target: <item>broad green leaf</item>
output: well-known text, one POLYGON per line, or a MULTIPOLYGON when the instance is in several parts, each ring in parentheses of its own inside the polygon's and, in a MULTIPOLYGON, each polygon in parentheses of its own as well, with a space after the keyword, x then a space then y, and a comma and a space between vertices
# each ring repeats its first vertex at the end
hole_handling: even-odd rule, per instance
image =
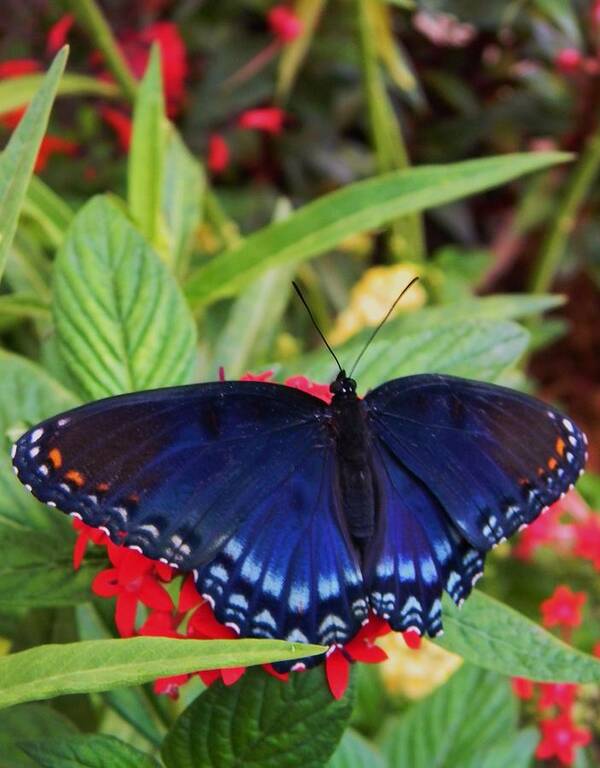
POLYGON ((73 217, 73 213, 70 207, 40 179, 34 175, 31 179, 23 205, 22 213, 36 222, 41 228, 48 239, 49 243, 56 249, 60 246, 73 217))
POLYGON ((51 109, 65 65, 69 49, 63 48, 56 56, 26 112, 15 129, 4 151, 0 156, 0 278, 10 251, 20 213, 39 149, 48 121, 51 109))
POLYGON ((600 681, 600 660, 563 643, 540 626, 508 606, 481 592, 476 590, 459 611, 449 599, 444 598, 444 636, 435 640, 443 647, 461 656, 472 664, 507 675, 523 677, 539 681, 583 683, 600 681))
POLYGON ((48 529, 50 519, 59 519, 68 528, 67 521, 33 499, 14 476, 10 459, 10 444, 30 426, 52 415, 76 406, 78 402, 74 395, 59 384, 34 363, 22 357, 0 350, 0 454, 0 525, 10 524, 22 532, 24 544, 34 549, 35 530, 48 529))
MULTIPOLYGON (((29 104, 41 87, 44 80, 44 74, 31 74, 18 77, 3 79, 0 83, 0 114, 25 107, 29 104)), ((96 78, 83 75, 67 73, 62 76, 56 91, 57 96, 94 96, 106 98, 119 96, 119 89, 113 84, 96 78)))
POLYGON ((277 680, 262 670, 249 671, 236 685, 229 687, 217 682, 195 700, 178 719, 163 744, 162 756, 167 768, 235 768, 242 765, 247 768, 321 768, 334 750, 350 717, 353 698, 347 694, 341 701, 334 700, 327 686, 324 669, 321 665, 312 671, 291 675, 288 683, 277 680))
POLYGON ((127 184, 129 209, 142 234, 159 252, 163 252, 163 239, 161 221, 161 201, 164 175, 167 128, 161 71, 161 60, 159 46, 154 44, 145 74, 137 93, 134 108, 131 146, 128 158, 128 177, 127 184))
POLYGON ((22 743, 22 749, 33 760, 35 765, 44 768, 160 768, 159 763, 152 757, 112 736, 104 735, 81 735, 60 738, 52 737, 38 741, 27 740, 22 743))
POLYGON ((208 669, 237 667, 305 657, 326 651, 324 647, 274 640, 192 640, 157 637, 136 637, 127 639, 100 640, 54 645, 44 645, 0 658, 0 709, 18 703, 49 698, 68 693, 82 693, 108 690, 119 686, 136 685, 161 677, 208 669))
POLYGON ((457 768, 531 768, 535 750, 540 737, 539 732, 534 728, 528 728, 518 732, 516 736, 511 736, 492 748, 483 750, 474 754, 470 758, 455 767, 457 768))
POLYGON ((385 763, 383 758, 378 750, 350 727, 344 734, 335 752, 327 764, 327 768, 385 768, 385 763))
MULTIPOLYGON (((482 298, 473 299, 455 304, 438 307, 430 307, 389 320, 381 330, 376 339, 377 344, 384 342, 389 346, 402 345, 406 337, 422 331, 453 325, 461 325, 466 321, 480 322, 519 319, 540 313, 561 305, 564 301, 561 296, 541 295, 536 296, 522 295, 499 295, 482 298)), ((285 364, 282 369, 285 375, 293 375, 298 373, 320 375, 327 381, 332 372, 330 355, 321 349, 285 364)), ((367 327, 339 347, 336 352, 344 365, 349 368, 364 346, 373 329, 367 327)), ((366 363, 367 367, 371 359, 372 351, 366 353, 366 363)), ((362 385, 362 377, 359 369, 359 376, 362 385)))
POLYGON ((507 182, 525 174, 568 160, 571 156, 560 153, 533 153, 508 155, 467 161, 441 166, 426 166, 395 172, 352 184, 306 205, 296 211, 285 220, 265 227, 195 271, 188 282, 187 291, 192 306, 196 308, 232 294, 270 267, 288 264, 297 264, 329 250, 351 235, 381 227, 399 217, 437 206, 507 182))
POLYGON ((47 705, 37 704, 27 704, 6 709, 0 713, 0 768, 32 768, 38 764, 28 756, 20 747, 20 741, 36 739, 42 740, 50 738, 67 737, 77 734, 73 724, 65 717, 47 705))
POLYGON ((388 724, 382 747, 390 765, 414 768, 457 768, 465 763, 474 752, 487 750, 516 731, 518 708, 507 681, 495 675, 465 664, 442 686, 429 696, 415 704, 399 719, 388 724))
MULTIPOLYGON (((389 339, 374 340, 355 372, 362 391, 375 387, 390 379, 420 373, 441 373, 492 381, 518 360, 527 347, 528 333, 520 326, 514 323, 477 320, 454 323, 400 334, 393 344, 389 339)), ((329 382, 335 375, 335 363, 326 351, 288 363, 283 367, 282 375, 301 374, 319 382, 329 382)), ((341 364, 351 366, 362 348, 362 344, 344 348, 341 364)))
POLYGON ((172 275, 118 207, 105 197, 96 197, 86 204, 77 214, 57 258, 55 269, 54 296, 54 316, 60 348, 68 368, 86 395, 95 398, 136 390, 187 383, 192 378, 195 350, 195 327, 182 295, 172 275))
POLYGON ((195 234, 200 224, 205 190, 205 176, 200 164, 189 151, 173 126, 169 126, 162 191, 162 211, 171 263, 175 266, 176 273, 180 275, 185 274, 193 247, 195 234))
MULTIPOLYGON (((105 702, 122 718, 153 744, 157 746, 161 743, 165 728, 159 720, 149 696, 143 687, 130 687, 106 691, 102 696, 105 702)), ((94 606, 89 604, 80 605, 76 608, 77 624, 79 631, 79 639, 86 640, 107 639, 111 637, 111 633, 94 606)))
POLYGON ((73 570, 72 555, 75 537, 67 517, 57 511, 42 507, 48 519, 46 528, 41 530, 31 525, 0 524, 0 608, 43 607, 71 605, 89 600, 91 581, 101 567, 106 564, 106 557, 98 549, 92 552, 77 571, 73 570))

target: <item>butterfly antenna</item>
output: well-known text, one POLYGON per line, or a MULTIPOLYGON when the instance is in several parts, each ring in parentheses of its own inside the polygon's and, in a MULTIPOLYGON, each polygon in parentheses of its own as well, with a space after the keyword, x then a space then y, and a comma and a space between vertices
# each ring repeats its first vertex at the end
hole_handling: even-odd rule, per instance
POLYGON ((314 317, 312 312, 305 299, 299 287, 295 281, 291 281, 296 292, 307 311, 314 326, 339 368, 340 372, 343 372, 342 367, 335 353, 322 332, 314 317))
POLYGON ((361 359, 377 334, 386 322, 404 294, 411 288, 413 284, 419 280, 418 276, 410 281, 399 294, 384 317, 379 324, 373 331, 353 365, 348 375, 351 377, 361 359))

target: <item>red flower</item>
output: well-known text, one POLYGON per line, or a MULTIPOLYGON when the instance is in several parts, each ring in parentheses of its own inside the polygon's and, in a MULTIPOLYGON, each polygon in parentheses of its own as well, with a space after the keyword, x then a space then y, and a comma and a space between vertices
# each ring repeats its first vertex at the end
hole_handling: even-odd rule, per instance
POLYGON ((574 48, 565 48, 559 52, 556 58, 556 65, 558 70, 564 74, 571 74, 580 71, 583 63, 583 57, 580 51, 574 48))
POLYGON ((131 143, 132 125, 130 117, 118 109, 104 105, 103 104, 100 108, 100 115, 116 134, 118 142, 123 151, 127 152, 131 143))
POLYGON ((207 165, 210 171, 215 174, 222 173, 228 166, 230 157, 229 148, 224 138, 218 134, 213 134, 209 139, 207 165))
POLYGON ((540 683, 541 696, 538 705, 540 709, 547 709, 555 706, 566 712, 570 710, 574 702, 578 689, 578 685, 569 683, 540 683))
POLYGON ((334 698, 339 699, 343 696, 348 686, 350 667, 351 662, 358 661, 366 663, 378 663, 387 660, 386 652, 375 644, 375 639, 391 631, 388 623, 379 617, 372 615, 369 620, 345 646, 332 646, 328 651, 325 662, 326 674, 329 687, 334 698))
POLYGON ((239 127, 250 130, 255 130, 276 135, 282 132, 286 114, 284 111, 276 107, 266 107, 247 110, 242 113, 238 120, 239 127))
POLYGON ((551 627, 558 626, 566 628, 576 628, 581 624, 582 620, 581 612, 583 606, 586 602, 587 598, 586 594, 573 592, 570 588, 564 585, 560 585, 556 589, 552 596, 541 603, 542 618, 542 622, 545 627, 551 627))
POLYGON ((567 511, 563 501, 559 501, 550 507, 547 512, 539 516, 532 524, 525 528, 513 550, 513 554, 518 558, 524 560, 530 560, 540 546, 549 546, 555 551, 565 553, 569 551, 575 536, 575 526, 571 523, 566 523, 563 519, 567 511))
POLYGON ((267 13, 267 19, 272 32, 278 39, 283 44, 291 42, 301 34, 302 30, 302 22, 296 15, 293 9, 285 5, 276 5, 267 13))
POLYGON ((170 22, 156 22, 137 32, 130 34, 122 40, 122 50, 134 75, 139 79, 144 75, 148 61, 151 47, 154 42, 158 43, 161 52, 162 72, 168 117, 174 118, 179 112, 184 99, 185 79, 187 72, 187 64, 185 47, 176 25, 170 22))
POLYGON ((75 21, 75 18, 73 14, 66 14, 53 24, 48 33, 46 45, 47 47, 47 52, 52 55, 56 53, 66 42, 68 34, 75 21))
POLYGON ((53 135, 47 135, 42 140, 35 164, 35 172, 42 172, 46 167, 49 159, 52 155, 56 154, 68 156, 72 156, 77 153, 79 146, 76 142, 53 135))
POLYGON ((512 691, 516 697, 522 700, 529 700, 533 698, 535 689, 533 681, 520 677, 513 677, 511 680, 512 691))
POLYGON ((30 59, 14 59, 0 62, 0 78, 8 78, 37 73, 41 71, 41 66, 36 60, 30 59))
POLYGON ((108 538, 104 532, 96 528, 89 526, 79 519, 74 518, 73 521, 73 527, 77 533, 76 542, 73 551, 73 566, 75 570, 79 569, 89 542, 99 545, 104 545, 108 542, 108 538))
POLYGON ((161 678, 159 678, 154 682, 153 689, 156 694, 165 694, 175 701, 179 696, 179 688, 186 683, 187 683, 191 676, 188 674, 182 674, 161 678))
POLYGON ((332 394, 328 385, 321 384, 313 382, 302 376, 294 376, 286 379, 284 383, 288 386, 299 389, 330 404, 332 398, 332 394))
POLYGON ((102 597, 117 597, 115 621, 121 637, 129 637, 134 634, 137 608, 139 602, 157 611, 167 612, 172 610, 173 604, 170 595, 159 582, 157 576, 168 580, 172 574, 172 569, 149 559, 139 553, 123 547, 117 547, 109 541, 108 551, 110 559, 114 567, 100 572, 95 578, 92 584, 93 592, 102 597))
POLYGON ((575 537, 574 554, 583 558, 590 560, 593 564, 595 569, 600 571, 600 517, 591 514, 588 520, 577 524, 575 527, 575 537))
POLYGON ((575 751, 578 747, 587 745, 592 740, 589 730, 576 727, 568 714, 564 713, 555 718, 541 721, 540 723, 542 738, 536 750, 536 757, 543 760, 555 757, 564 765, 569 766, 574 763, 575 751))

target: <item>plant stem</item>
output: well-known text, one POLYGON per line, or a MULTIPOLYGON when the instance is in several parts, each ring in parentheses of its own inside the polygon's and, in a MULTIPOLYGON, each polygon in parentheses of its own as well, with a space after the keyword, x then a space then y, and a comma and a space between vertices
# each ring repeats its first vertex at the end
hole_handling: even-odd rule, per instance
POLYGON ((570 176, 559 204, 557 213, 545 238, 532 276, 530 288, 534 292, 542 293, 549 290, 558 270, 569 239, 577 220, 577 214, 587 195, 600 169, 600 127, 588 140, 586 146, 570 176))
POLYGON ((207 185, 205 192, 204 207, 206 221, 215 229, 226 249, 230 249, 239 245, 242 239, 237 226, 235 222, 227 216, 214 192, 211 187, 207 185))
POLYGON ((93 0, 70 0, 70 4, 76 17, 80 23, 87 31, 97 47, 103 55, 106 63, 120 87, 123 93, 130 101, 134 100, 137 90, 137 83, 101 10, 93 0))

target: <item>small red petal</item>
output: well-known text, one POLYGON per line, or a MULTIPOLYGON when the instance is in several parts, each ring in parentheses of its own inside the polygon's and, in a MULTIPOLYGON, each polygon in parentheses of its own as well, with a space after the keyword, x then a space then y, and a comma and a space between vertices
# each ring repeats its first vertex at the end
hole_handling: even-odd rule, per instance
POLYGON ((188 574, 184 580, 179 595, 177 611, 184 614, 201 603, 205 602, 198 592, 195 585, 194 579, 192 574, 188 574))
POLYGON ((238 120, 238 124, 240 128, 251 130, 256 130, 275 135, 282 132, 287 113, 276 107, 268 107, 248 110, 241 114, 238 120))
POLYGON ((134 633, 138 601, 136 596, 123 592, 117 598, 115 614, 115 622, 118 630, 121 637, 131 637, 134 633))
POLYGON ((246 671, 246 667, 241 667, 237 668, 230 668, 221 670, 221 675, 223 682, 226 686, 231 686, 241 678, 246 671))
POLYGON ((141 588, 139 592, 139 599, 147 606, 158 611, 171 611, 173 608, 173 602, 171 597, 162 584, 157 581, 155 576, 149 574, 144 577, 141 588))
POLYGON ((218 670, 207 670, 199 671, 198 674, 204 684, 209 687, 217 680, 221 679, 221 671, 217 669, 218 670))
POLYGON ((8 78, 37 73, 42 69, 41 65, 35 60, 31 59, 16 59, 12 60, 8 60, 0 63, 0 78, 8 78))
POLYGON ((118 581, 118 575, 116 569, 105 569, 96 575, 92 583, 92 591, 98 596, 107 598, 117 596, 121 591, 121 586, 118 581))
POLYGON ((209 604, 205 601, 193 613, 188 623, 188 635, 202 639, 235 639, 237 635, 234 630, 219 623, 215 617, 209 604))
POLYGON ((119 110, 102 104, 99 110, 101 117, 106 123, 115 132, 119 145, 124 152, 128 151, 131 143, 132 127, 131 118, 119 110))
POLYGON ((76 571, 80 568, 82 561, 86 551, 88 542, 89 540, 86 534, 82 533, 77 536, 73 551, 73 567, 76 571))
POLYGON ((208 148, 207 165, 210 171, 214 174, 222 173, 228 166, 230 157, 229 148, 226 142, 222 136, 218 134, 213 134, 209 139, 208 148))
POLYGON ((380 663, 388 659, 387 653, 381 648, 374 644, 364 642, 350 648, 350 644, 345 647, 347 651, 353 660, 365 663, 380 663))
POLYGON ((404 641, 408 647, 414 650, 418 650, 421 646, 422 638, 418 632, 414 630, 409 630, 402 633, 404 641))
POLYGON ((71 28, 74 23, 75 19, 73 14, 66 14, 53 24, 49 31, 47 38, 47 50, 49 54, 55 54, 66 42, 67 36, 71 28))
POLYGON ((333 697, 338 700, 342 698, 348 686, 349 680, 350 664, 338 648, 337 648, 327 656, 325 662, 326 675, 328 684, 333 697))
POLYGON ((514 695, 518 698, 524 700, 528 700, 532 699, 535 691, 534 684, 532 681, 521 677, 515 677, 511 679, 511 685, 514 695))
POLYGON ((190 676, 189 674, 184 674, 156 679, 154 683, 154 692, 158 694, 165 694, 174 700, 178 698, 179 694, 179 688, 189 680, 190 676))
POLYGON ((282 681, 287 682, 289 681, 289 673, 283 673, 278 671, 274 668, 272 664, 264 664, 263 668, 267 673, 276 678, 282 681))

